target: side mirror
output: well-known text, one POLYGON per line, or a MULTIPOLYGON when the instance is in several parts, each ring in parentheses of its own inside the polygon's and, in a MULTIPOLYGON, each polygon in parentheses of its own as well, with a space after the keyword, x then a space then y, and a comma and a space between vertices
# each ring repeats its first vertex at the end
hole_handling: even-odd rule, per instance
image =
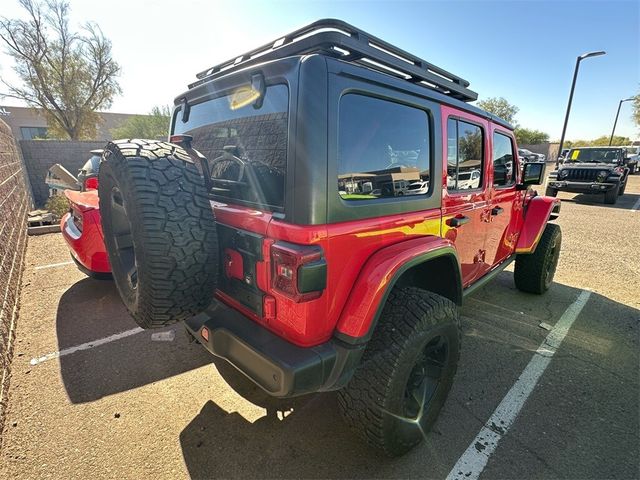
POLYGON ((542 184, 544 180, 545 168, 545 164, 536 162, 534 163, 525 163, 523 169, 523 174, 522 183, 518 185, 518 189, 522 190, 526 189, 529 185, 538 185, 542 184))

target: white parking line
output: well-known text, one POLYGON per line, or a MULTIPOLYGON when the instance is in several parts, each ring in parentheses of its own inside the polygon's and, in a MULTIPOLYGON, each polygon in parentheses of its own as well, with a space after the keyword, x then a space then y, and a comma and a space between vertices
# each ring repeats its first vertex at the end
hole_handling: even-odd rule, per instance
POLYGON ((640 197, 636 202, 631 209, 632 213, 633 212, 639 211, 640 207, 640 197))
POLYGON ((448 475, 446 480, 474 480, 478 478, 484 469, 490 456, 496 449, 499 441, 507 432, 515 420, 526 401, 574 322, 589 299, 591 292, 586 290, 581 292, 575 302, 568 307, 556 324, 539 347, 531 360, 516 382, 505 396, 494 412, 464 453, 458 460, 448 475))
POLYGON ((80 351, 89 349, 127 337, 145 331, 141 328, 138 327, 133 329, 119 333, 100 339, 64 349, 60 351, 53 352, 37 358, 32 358, 30 362, 31 365, 37 365, 44 362, 80 351))
POLYGON ((65 262, 57 263, 44 265, 35 267, 35 270, 38 270, 50 268, 68 265, 75 263, 72 261, 67 261, 65 262))

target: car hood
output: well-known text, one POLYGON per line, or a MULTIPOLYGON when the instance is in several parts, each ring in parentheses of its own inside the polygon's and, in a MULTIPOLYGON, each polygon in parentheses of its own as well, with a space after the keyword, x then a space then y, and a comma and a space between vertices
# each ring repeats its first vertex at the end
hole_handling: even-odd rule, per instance
POLYGON ((566 162, 561 169, 573 169, 577 168, 586 169, 615 169, 617 165, 609 163, 604 163, 582 162, 584 163, 576 162, 566 162))

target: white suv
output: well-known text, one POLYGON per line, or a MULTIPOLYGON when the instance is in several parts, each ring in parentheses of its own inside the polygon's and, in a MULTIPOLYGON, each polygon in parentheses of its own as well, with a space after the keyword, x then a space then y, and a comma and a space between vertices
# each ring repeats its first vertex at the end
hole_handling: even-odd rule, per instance
POLYGON ((428 193, 429 187, 429 181, 418 181, 411 183, 408 187, 407 191, 404 193, 407 195, 415 195, 424 194, 428 193))

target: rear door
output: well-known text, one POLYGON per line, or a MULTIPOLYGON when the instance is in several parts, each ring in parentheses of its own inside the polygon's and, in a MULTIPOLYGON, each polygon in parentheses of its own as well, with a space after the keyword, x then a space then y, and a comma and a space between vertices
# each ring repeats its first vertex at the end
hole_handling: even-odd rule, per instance
POLYGON ((444 143, 447 147, 444 153, 447 167, 443 174, 443 236, 452 241, 456 248, 462 271, 463 286, 467 287, 471 283, 482 273, 485 260, 485 243, 488 203, 487 193, 489 182, 487 165, 488 151, 487 133, 489 129, 488 122, 462 111, 443 106, 442 110, 444 143), (472 182, 467 179, 475 176, 480 176, 472 182))
POLYGON ((521 174, 518 159, 516 143, 511 131, 491 123, 491 134, 490 138, 491 150, 491 161, 489 162, 490 176, 489 200, 487 234, 485 243, 486 253, 486 268, 490 269, 503 261, 514 252, 523 218, 523 198, 525 193, 515 189, 521 174))

